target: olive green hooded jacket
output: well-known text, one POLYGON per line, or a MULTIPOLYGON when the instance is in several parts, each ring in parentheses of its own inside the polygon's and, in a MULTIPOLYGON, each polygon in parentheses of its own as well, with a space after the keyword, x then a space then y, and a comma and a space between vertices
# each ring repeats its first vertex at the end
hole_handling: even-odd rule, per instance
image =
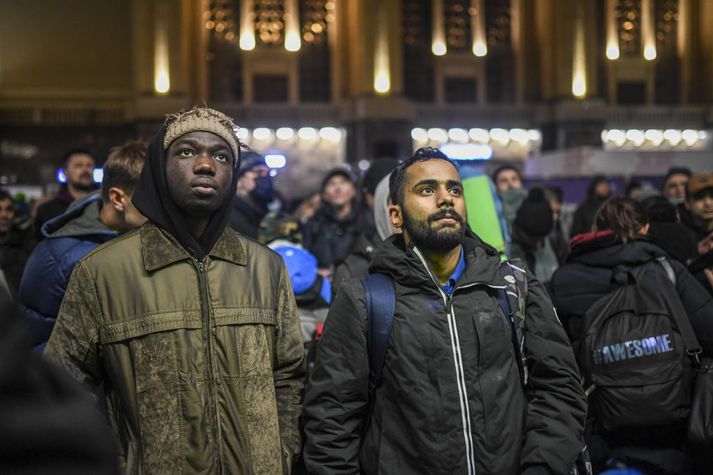
POLYGON ((195 261, 172 237, 150 222, 96 249, 80 260, 73 273, 45 355, 71 372, 76 378, 93 385, 104 381, 108 414, 119 444, 123 469, 130 474, 179 474, 183 473, 276 474, 288 472, 292 457, 300 448, 297 418, 300 411, 303 348, 297 311, 287 273, 279 255, 227 228, 202 262, 195 261))

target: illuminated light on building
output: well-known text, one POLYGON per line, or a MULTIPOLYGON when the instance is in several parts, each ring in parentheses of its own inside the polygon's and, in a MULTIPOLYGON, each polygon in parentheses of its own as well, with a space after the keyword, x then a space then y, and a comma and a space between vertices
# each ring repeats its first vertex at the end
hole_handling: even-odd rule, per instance
POLYGON ((571 89, 574 96, 579 99, 585 98, 587 94, 586 60, 585 45, 584 26, 582 16, 581 7, 580 5, 575 25, 575 40, 573 62, 573 69, 571 89))
POLYGON ((431 49, 434 55, 438 56, 442 56, 447 53, 447 49, 445 35, 444 7, 443 0, 432 0, 433 24, 432 28, 433 32, 431 49))
POLYGON ((617 27, 616 12, 617 0, 607 0, 606 11, 606 33, 607 37, 606 52, 606 57, 610 60, 617 60, 620 56, 619 41, 617 27))
POLYGON ((279 169, 285 167, 287 162, 286 157, 282 154, 265 154, 265 163, 269 168, 274 169, 279 169))
POLYGON ((453 128, 448 131, 448 137, 451 141, 456 142, 463 143, 467 143, 469 140, 468 132, 466 130, 458 128, 453 128))
POLYGON ((482 57, 486 56, 488 51, 485 30, 486 30, 485 21, 484 0, 471 0, 471 9, 476 13, 471 15, 471 29, 474 33, 473 34, 472 52, 477 57, 482 57))
POLYGON ((285 0, 284 5, 285 10, 284 15, 286 23, 285 48, 287 51, 294 52, 299 51, 301 47, 299 12, 297 5, 297 0, 285 0))
POLYGON ((443 129, 439 128, 432 128, 428 130, 428 136, 429 140, 440 143, 444 143, 448 141, 448 136, 447 132, 443 129))
POLYGON ((645 139, 653 145, 658 146, 662 144, 664 139, 663 131, 655 129, 650 129, 645 131, 645 139))
POLYGON ((342 136, 341 132, 339 129, 332 127, 324 127, 319 130, 319 136, 324 140, 330 142, 337 143, 341 140, 342 136))
POLYGON ((156 4, 155 41, 154 48, 154 89, 157 94, 167 94, 170 90, 170 72, 169 57, 168 34, 166 23, 166 6, 164 0, 159 0, 156 4))
POLYGON ((522 145, 526 145, 529 141, 529 135, 527 130, 518 128, 514 128, 509 131, 509 139, 522 145))
POLYGON ((239 46, 241 50, 250 51, 254 49, 256 44, 254 23, 254 4, 253 0, 242 0, 240 3, 240 23, 239 46))
POLYGON ((643 56, 648 61, 654 60, 657 56, 653 7, 651 0, 642 0, 641 7, 641 20, 643 48, 643 56))
POLYGON ((236 135, 241 142, 247 141, 250 136, 250 132, 248 129, 244 128, 238 128, 236 132, 236 135))
POLYGON ((288 127, 282 127, 277 129, 275 133, 276 137, 280 140, 289 140, 293 138, 295 133, 293 129, 288 127))
POLYGON ((270 139, 272 134, 271 130, 267 128, 258 128, 254 129, 253 134, 252 134, 254 139, 262 141, 266 141, 270 139))
POLYGON ((424 143, 428 141, 428 134, 426 130, 422 128, 414 128, 411 132, 411 136, 413 140, 419 142, 424 143))
POLYGON ((318 135, 317 130, 311 127, 303 127, 298 130, 298 135, 300 139, 307 141, 311 141, 317 139, 318 135))
POLYGON ((490 146, 482 144, 446 143, 440 147, 440 150, 450 158, 456 160, 487 160, 491 158, 493 154, 493 150, 490 146))
POLYGON ((391 87, 390 62, 388 38, 388 26, 386 18, 386 7, 382 1, 378 9, 377 16, 377 33, 374 52, 374 70, 373 85, 374 91, 380 94, 389 94, 391 87))
POLYGON ((682 131, 681 136, 685 144, 690 147, 696 144, 699 140, 699 136, 698 131, 689 129, 687 129, 682 131))
POLYGON ((668 129, 664 131, 664 138, 670 145, 674 147, 680 143, 682 138, 681 130, 672 129, 668 129))
POLYGON ((500 128, 494 128, 489 131, 490 139, 503 145, 509 143, 510 137, 508 130, 500 128))
POLYGON ((540 131, 536 129, 532 129, 528 130, 528 136, 530 141, 533 142, 539 143, 542 139, 542 135, 540 131))
POLYGON ((627 140, 633 143, 636 147, 640 147, 644 143, 645 139, 644 131, 637 129, 630 129, 626 131, 625 136, 627 140))
POLYGON ((480 128, 471 128, 468 133, 471 140, 475 142, 484 143, 489 143, 490 137, 488 130, 480 128))
POLYGON ((626 134, 623 130, 617 129, 612 129, 607 132, 608 141, 612 142, 618 147, 623 146, 626 141, 626 134))
POLYGON ((358 162, 358 167, 362 172, 367 171, 370 167, 371 163, 367 160, 363 159, 358 162))

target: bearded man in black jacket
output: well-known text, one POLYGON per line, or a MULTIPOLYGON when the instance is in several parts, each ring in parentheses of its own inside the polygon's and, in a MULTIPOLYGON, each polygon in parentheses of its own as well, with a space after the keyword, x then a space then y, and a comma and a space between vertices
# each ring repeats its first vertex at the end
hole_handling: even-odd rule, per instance
POLYGON ((437 149, 425 148, 397 168, 390 178, 391 224, 404 232, 385 240, 376 250, 369 272, 388 274, 394 283, 395 300, 394 317, 380 384, 370 402, 366 297, 360 280, 347 280, 340 289, 328 315, 304 405, 303 418, 306 441, 303 458, 310 474, 356 473, 373 474, 566 474, 581 450, 586 403, 572 349, 543 286, 527 271, 525 338, 530 380, 525 391, 518 368, 509 323, 497 303, 498 290, 506 287, 506 277, 500 271, 500 255, 468 231, 462 183, 456 165, 437 149))

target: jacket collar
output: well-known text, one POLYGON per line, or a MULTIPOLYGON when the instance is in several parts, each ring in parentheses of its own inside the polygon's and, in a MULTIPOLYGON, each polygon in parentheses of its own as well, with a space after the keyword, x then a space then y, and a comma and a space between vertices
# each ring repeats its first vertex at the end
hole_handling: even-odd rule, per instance
MULTIPOLYGON (((145 270, 150 272, 179 261, 191 259, 191 255, 171 236, 166 233, 162 232, 160 228, 151 222, 148 222, 139 229, 141 249, 145 270)), ((208 254, 213 258, 227 261, 239 265, 246 265, 245 247, 240 236, 230 228, 226 228, 221 235, 213 248, 208 254)))

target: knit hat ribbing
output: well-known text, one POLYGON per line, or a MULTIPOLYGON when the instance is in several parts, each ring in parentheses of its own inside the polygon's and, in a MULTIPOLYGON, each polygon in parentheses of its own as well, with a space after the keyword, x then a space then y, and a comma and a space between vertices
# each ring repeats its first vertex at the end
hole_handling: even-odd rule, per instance
POLYGON ((203 131, 213 133, 224 139, 230 147, 237 163, 239 156, 238 150, 241 145, 236 135, 236 126, 231 118, 216 110, 205 107, 194 106, 192 109, 174 114, 168 116, 165 122, 166 131, 163 146, 166 151, 172 142, 182 136, 188 133, 198 131, 203 131))

